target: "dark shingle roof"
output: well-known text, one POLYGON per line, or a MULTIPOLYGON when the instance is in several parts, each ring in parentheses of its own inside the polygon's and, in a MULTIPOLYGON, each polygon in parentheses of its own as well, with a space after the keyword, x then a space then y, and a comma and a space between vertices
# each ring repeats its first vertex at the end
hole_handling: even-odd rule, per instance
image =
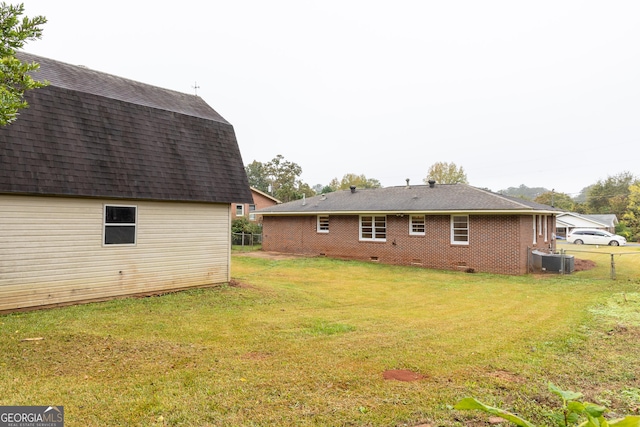
POLYGON ((202 118, 227 123, 229 123, 213 109, 200 97, 154 86, 90 69, 84 66, 73 65, 22 52, 17 55, 22 61, 39 63, 40 69, 32 75, 37 80, 47 80, 57 87, 81 92, 130 103, 202 118))
POLYGON ((262 209, 257 212, 264 215, 313 214, 324 213, 328 214, 347 213, 406 213, 415 212, 438 213, 456 212, 479 213, 485 212, 497 213, 558 212, 553 207, 515 198, 504 196, 464 184, 437 184, 432 188, 426 185, 408 187, 404 186, 373 189, 358 189, 354 192, 347 190, 334 192, 302 200, 298 200, 262 209))
POLYGON ((210 202, 251 202, 252 198, 233 127, 199 97, 171 91, 48 59, 21 53, 19 59, 38 62, 42 70, 35 75, 37 80, 47 79, 51 84, 47 87, 30 91, 25 96, 30 108, 21 111, 17 121, 9 126, 0 129, 0 193, 6 193, 158 200, 210 202))

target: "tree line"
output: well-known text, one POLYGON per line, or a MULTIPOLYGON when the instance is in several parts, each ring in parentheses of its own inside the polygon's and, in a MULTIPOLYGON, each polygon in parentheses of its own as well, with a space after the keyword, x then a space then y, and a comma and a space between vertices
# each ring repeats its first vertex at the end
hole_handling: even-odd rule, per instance
MULTIPOLYGON (((327 185, 317 184, 312 187, 299 179, 303 169, 296 163, 287 160, 279 154, 269 162, 260 162, 255 160, 244 167, 249 181, 249 185, 284 202, 300 199, 304 196, 311 196, 349 189, 352 185, 361 188, 382 188, 380 181, 374 178, 368 178, 364 174, 348 173, 341 178, 335 177, 327 185)), ((427 176, 423 180, 425 184, 432 179, 440 183, 468 183, 466 175, 463 168, 452 163, 438 162, 429 167, 427 176)))

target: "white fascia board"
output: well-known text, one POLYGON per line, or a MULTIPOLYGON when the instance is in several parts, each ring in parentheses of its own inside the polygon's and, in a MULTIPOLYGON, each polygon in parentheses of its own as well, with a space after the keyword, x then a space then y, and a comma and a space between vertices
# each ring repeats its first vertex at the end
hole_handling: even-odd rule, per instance
POLYGON ((422 210, 414 210, 403 211, 399 210, 397 211, 324 211, 302 212, 288 211, 290 212, 269 212, 259 213, 264 216, 304 216, 327 215, 406 215, 410 214, 433 215, 449 215, 454 214, 477 215, 541 215, 557 215, 559 211, 549 210, 448 210, 444 211, 440 210, 436 211, 422 210))

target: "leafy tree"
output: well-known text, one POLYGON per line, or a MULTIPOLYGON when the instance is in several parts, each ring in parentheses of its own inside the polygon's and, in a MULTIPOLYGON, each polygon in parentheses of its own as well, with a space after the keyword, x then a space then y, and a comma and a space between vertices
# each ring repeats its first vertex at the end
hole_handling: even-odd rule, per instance
POLYGON ((259 190, 265 193, 270 193, 270 182, 267 173, 265 164, 254 160, 253 162, 245 166, 245 170, 250 186, 259 190))
POLYGON ((267 176, 271 178, 272 194, 277 198, 284 202, 287 202, 299 198, 296 191, 296 187, 298 182, 297 178, 301 175, 302 169, 298 164, 285 160, 282 155, 278 155, 267 164, 266 165, 267 176))
POLYGON ((248 179, 251 186, 260 190, 284 202, 299 199, 304 195, 309 196, 315 195, 315 191, 307 184, 298 179, 302 172, 302 168, 297 164, 284 159, 283 155, 278 155, 269 162, 265 163, 254 161, 245 167, 248 179))
POLYGON ((427 177, 423 180, 426 185, 429 180, 434 180, 438 183, 445 184, 454 184, 459 183, 468 184, 468 180, 465 172, 462 166, 458 167, 455 163, 441 162, 437 162, 429 167, 427 177))
POLYGON ((578 195, 574 197, 574 200, 579 203, 586 203, 588 195, 588 193, 592 186, 587 186, 582 189, 578 195))
POLYGON ((629 186, 628 206, 625 213, 623 214, 621 224, 625 232, 627 238, 632 241, 640 241, 640 182, 636 182, 629 186))
POLYGON ((323 186, 320 184, 316 184, 313 188, 313 189, 315 192, 315 194, 326 194, 334 191, 335 190, 328 185, 323 186))
POLYGON ((532 200, 545 193, 551 191, 543 187, 528 187, 523 184, 518 187, 510 187, 504 190, 500 190, 498 193, 513 197, 518 197, 523 199, 532 200))
POLYGON ((638 181, 632 173, 626 171, 614 176, 610 176, 605 180, 600 180, 595 184, 590 187, 587 197, 587 202, 588 212, 592 214, 604 214, 611 213, 616 214, 619 218, 623 216, 628 204, 628 199, 630 192, 629 187, 638 181))
POLYGON ((561 209, 565 211, 573 211, 575 204, 574 200, 568 195, 564 193, 556 193, 553 191, 548 191, 537 196, 534 200, 535 202, 552 206, 561 209))
POLYGON ((333 191, 344 190, 348 189, 353 185, 359 188, 381 188, 381 183, 376 179, 372 179, 367 178, 364 174, 358 175, 351 173, 347 173, 349 174, 345 174, 341 180, 334 178, 328 185, 333 191))
POLYGON ((35 63, 24 63, 16 58, 16 51, 22 48, 27 41, 41 39, 43 30, 39 27, 47 22, 46 18, 42 16, 37 16, 32 19, 27 17, 19 18, 24 12, 24 5, 20 4, 16 6, 1 2, 0 7, 0 125, 5 126, 15 121, 18 115, 18 110, 29 107, 24 98, 24 93, 28 90, 45 86, 47 83, 34 80, 29 73, 39 69, 39 65, 35 63))
POLYGON ((573 212, 580 214, 586 214, 588 210, 586 203, 582 203, 576 202, 574 203, 573 212))

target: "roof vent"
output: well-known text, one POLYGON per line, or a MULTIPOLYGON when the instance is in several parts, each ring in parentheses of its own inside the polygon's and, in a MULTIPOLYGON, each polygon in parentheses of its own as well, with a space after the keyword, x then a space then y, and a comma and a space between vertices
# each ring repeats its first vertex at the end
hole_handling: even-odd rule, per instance
POLYGON ((350 187, 351 193, 355 193, 356 191, 356 187, 355 185, 351 185, 350 187))
POLYGON ((434 188, 436 183, 436 181, 432 179, 431 178, 428 182, 430 188, 434 188))
POLYGON ((321 196, 321 200, 326 200, 327 198, 326 194, 322 193, 321 196))
POLYGON ((410 179, 408 178, 406 178, 406 188, 409 189, 410 187, 410 179))

